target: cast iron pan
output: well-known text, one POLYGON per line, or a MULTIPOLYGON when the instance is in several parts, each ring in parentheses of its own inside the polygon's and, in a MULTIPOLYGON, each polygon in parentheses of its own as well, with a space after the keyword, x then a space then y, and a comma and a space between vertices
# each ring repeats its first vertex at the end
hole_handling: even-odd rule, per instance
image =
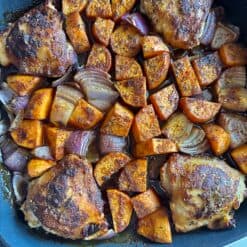
MULTIPOLYGON (((110 247, 114 245, 143 246, 159 246, 159 244, 154 244, 149 242, 138 236, 133 229, 134 228, 133 224, 129 227, 127 231, 110 240, 98 242, 94 241, 87 242, 83 241, 72 241, 61 239, 37 230, 31 230, 24 221, 22 215, 13 205, 11 188, 10 183, 10 176, 0 163, 0 246, 9 247, 27 247, 31 246, 36 247, 73 247, 92 246, 96 245, 110 247)), ((172 247, 194 247, 223 246, 230 243, 247 236, 247 202, 245 202, 235 214, 237 225, 236 229, 217 231, 212 231, 205 229, 198 230, 187 234, 173 234, 173 244, 168 245, 172 247)), ((228 19, 234 24, 240 27, 242 35, 241 40, 247 44, 247 25, 246 21, 247 9, 247 0, 223 0, 218 2, 225 7, 228 19)), ((0 28, 3 28, 7 22, 12 21, 19 16, 26 10, 42 1, 22 0, 0 0, 0 28)))

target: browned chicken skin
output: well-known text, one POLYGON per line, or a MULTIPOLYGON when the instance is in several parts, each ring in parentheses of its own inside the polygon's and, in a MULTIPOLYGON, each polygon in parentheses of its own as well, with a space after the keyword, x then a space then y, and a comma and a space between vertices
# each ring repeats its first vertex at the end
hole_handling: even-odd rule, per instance
POLYGON ((107 224, 104 217, 103 210, 103 202, 100 191, 97 186, 92 174, 92 168, 90 164, 74 155, 68 155, 56 166, 52 168, 37 179, 32 181, 29 186, 28 194, 26 200, 21 208, 30 227, 42 227, 47 231, 65 238, 76 239, 89 239, 102 234, 107 230, 107 224))
POLYGON ((161 168, 161 184, 170 196, 170 206, 174 223, 177 231, 182 232, 190 231, 203 226, 206 226, 211 229, 227 228, 234 225, 233 213, 232 209, 238 209, 246 194, 245 178, 243 174, 227 165, 225 162, 216 158, 210 158, 206 156, 197 157, 185 156, 187 155, 174 154, 169 159, 165 165, 161 168))
POLYGON ((199 40, 202 32, 204 21, 205 21, 211 6, 213 0, 142 0, 141 3, 142 11, 150 18, 152 23, 157 31, 163 34, 165 40, 173 46, 179 48, 185 49, 192 48, 199 45, 199 40))
POLYGON ((67 68, 75 62, 76 56, 74 51, 70 44, 66 41, 66 36, 62 28, 63 23, 61 14, 57 11, 53 5, 47 1, 47 2, 29 11, 15 23, 6 40, 6 49, 9 55, 11 63, 15 65, 21 73, 44 76, 51 77, 60 77, 66 72, 67 68))

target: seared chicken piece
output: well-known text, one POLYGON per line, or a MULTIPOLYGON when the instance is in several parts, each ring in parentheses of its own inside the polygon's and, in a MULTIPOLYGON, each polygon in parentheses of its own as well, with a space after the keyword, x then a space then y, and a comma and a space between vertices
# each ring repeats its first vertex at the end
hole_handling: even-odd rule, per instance
POLYGON ((230 227, 234 225, 233 213, 233 209, 238 209, 246 194, 245 178, 243 174, 227 165, 225 162, 216 158, 210 158, 206 156, 197 157, 185 156, 187 155, 173 154, 161 169, 161 185, 167 192, 170 197, 170 206, 174 223, 177 231, 180 232, 187 232, 203 226, 206 226, 211 229, 217 229, 230 227))
POLYGON ((63 23, 61 15, 49 1, 29 11, 15 23, 6 40, 6 46, 10 61, 18 68, 20 73, 52 77, 60 77, 65 73, 68 67, 76 62, 76 55, 71 45, 67 42, 65 33, 62 28, 63 23))
POLYGON ((100 190, 99 190, 93 177, 91 165, 85 161, 74 155, 68 155, 56 166, 47 171, 39 178, 32 181, 29 185, 27 198, 21 208, 30 227, 34 228, 39 227, 43 227, 46 231, 65 238, 74 239, 90 239, 103 234, 107 231, 107 224, 104 217, 103 210, 103 202, 100 190))
POLYGON ((204 23, 209 12, 213 0, 141 0, 141 8, 144 13, 149 17, 156 30, 157 31, 163 34, 165 40, 173 46, 179 48, 185 49, 192 48, 199 45, 199 40, 203 30, 204 23))

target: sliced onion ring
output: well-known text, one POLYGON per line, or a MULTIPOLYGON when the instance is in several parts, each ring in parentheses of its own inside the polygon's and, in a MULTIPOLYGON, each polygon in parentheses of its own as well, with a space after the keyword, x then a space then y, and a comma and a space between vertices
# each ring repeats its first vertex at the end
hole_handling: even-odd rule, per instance
POLYGON ((208 142, 207 139, 203 139, 205 140, 201 143, 193 147, 182 147, 181 146, 180 151, 187 154, 194 155, 201 154, 207 151, 210 147, 208 142))
POLYGON ((12 180, 12 185, 15 198, 16 203, 20 205, 21 205, 24 200, 25 200, 27 193, 27 189, 28 183, 27 181, 22 174, 18 172, 14 172, 12 180))

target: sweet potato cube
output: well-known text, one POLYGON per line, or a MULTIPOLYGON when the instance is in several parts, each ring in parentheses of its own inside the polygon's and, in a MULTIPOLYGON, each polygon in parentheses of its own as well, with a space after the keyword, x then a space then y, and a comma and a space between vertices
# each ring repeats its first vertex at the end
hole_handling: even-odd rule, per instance
POLYGON ((152 105, 148 105, 141 109, 137 114, 134 119, 133 123, 132 132, 136 142, 143 142, 148 140, 161 134, 161 132, 158 120, 153 107, 152 105))
POLYGON ((34 92, 29 102, 25 113, 25 117, 29 119, 32 119, 43 120, 47 118, 48 118, 53 99, 53 95, 54 91, 52 88, 42 88, 44 89, 40 89, 34 92))
POLYGON ((179 59, 173 62, 172 65, 173 72, 177 82, 179 90, 182 96, 189 96, 196 95, 201 93, 201 89, 198 80, 191 64, 188 55, 184 57, 179 59))
POLYGON ((118 80, 124 80, 142 77, 143 76, 142 69, 140 65, 136 60, 135 58, 131 58, 122 56, 116 55, 115 60, 115 79, 118 80))
POLYGON ((222 45, 220 49, 219 50, 220 57, 223 62, 226 66, 242 66, 247 65, 247 48, 246 48, 239 44, 233 43, 227 43, 229 44, 222 45))
POLYGON ((32 159, 28 162, 27 169, 28 176, 32 178, 41 176, 43 173, 56 164, 55 162, 50 160, 36 159, 32 159))
POLYGON ((127 164, 123 169, 119 178, 118 185, 119 183, 119 188, 121 191, 136 192, 140 193, 141 192, 145 192, 147 189, 147 170, 148 166, 147 161, 146 159, 136 159, 127 164))
POLYGON ((79 12, 83 11, 86 6, 88 2, 88 0, 62 0, 62 11, 64 15, 68 15, 74 12, 79 12))
POLYGON ((154 57, 158 55, 160 55, 164 52, 165 52, 169 53, 169 49, 162 39, 162 38, 157 36, 153 36, 149 35, 151 36, 144 36, 142 40, 142 49, 144 58, 149 58, 154 57))
POLYGON ((114 22, 118 20, 124 15, 132 9, 136 1, 137 0, 112 0, 111 2, 112 4, 112 8, 114 22))
POLYGON ((176 110, 178 106, 179 100, 179 95, 174 84, 171 85, 166 87, 161 90, 150 96, 151 103, 153 104, 154 108, 158 115, 161 120, 165 120, 169 118, 176 110))
POLYGON ((139 77, 141 78, 136 78, 120 81, 119 81, 114 84, 124 102, 134 107, 143 107, 147 104, 146 97, 147 90, 146 89, 146 78, 144 77, 139 77))
POLYGON ((153 189, 148 189, 147 191, 140 194, 136 196, 131 198, 131 199, 133 206, 138 218, 140 219, 145 217, 145 216, 149 215, 161 207, 161 204, 157 194, 156 193, 153 189))
POLYGON ((122 192, 118 190, 114 189, 110 189, 108 190, 107 191, 107 196, 109 204, 113 222, 114 230, 117 233, 123 232, 128 226, 130 222, 132 214, 133 208, 131 200, 129 196, 122 192))
POLYGON ((110 18, 112 17, 112 13, 111 2, 110 0, 90 0, 87 6, 86 11, 86 16, 90 18, 102 17, 103 18, 110 18))
POLYGON ((231 152, 231 155, 234 160, 237 164, 240 170, 246 175, 247 175, 247 144, 246 144, 244 145, 243 145, 235 149, 231 152))
POLYGON ((42 122, 37 120, 23 120, 20 124, 18 128, 11 131, 11 136, 17 145, 18 145, 25 148, 32 149, 36 147, 41 146, 43 143, 43 129, 42 122))
POLYGON ((104 19, 100 17, 98 17, 94 23, 92 28, 92 32, 95 39, 99 42, 106 46, 110 45, 109 44, 110 38, 114 28, 115 23, 112 20, 108 19, 104 19))
POLYGON ((221 155, 227 151, 230 146, 230 142, 231 142, 230 136, 223 128, 218 125, 214 124, 207 124, 203 126, 203 128, 206 134, 206 136, 210 144, 212 150, 214 154, 218 156, 221 155))
POLYGON ((103 117, 103 113, 101 112, 93 106, 87 103, 85 100, 81 99, 78 103, 73 112, 69 120, 69 125, 80 129, 87 130, 93 127, 99 123, 99 121, 101 121, 103 117))
POLYGON ((94 176, 99 186, 101 186, 110 179, 112 175, 116 173, 130 161, 130 157, 123 153, 117 152, 113 152, 115 153, 110 153, 106 155, 98 161, 94 169, 94 176))
POLYGON ((133 113, 130 111, 125 107, 118 103, 116 103, 113 107, 108 113, 101 127, 100 131, 102 134, 106 134, 125 137, 128 136, 134 117, 133 113))
POLYGON ((70 131, 65 130, 54 127, 49 126, 45 126, 45 134, 46 140, 51 150, 52 154, 56 161, 57 160, 61 160, 64 156, 64 149, 66 141, 68 138, 70 134, 70 131))
POLYGON ((168 139, 155 138, 144 142, 142 142, 135 144, 134 153, 135 157, 143 157, 155 155, 166 154, 177 152, 178 152, 178 150, 176 144, 172 141, 168 139))
POLYGON ((87 51, 90 49, 90 45, 89 40, 87 35, 85 26, 84 22, 81 17, 79 12, 74 12, 66 17, 66 32, 70 40, 72 45, 77 53, 79 53, 79 54, 87 51))
POLYGON ((43 80, 43 78, 35 76, 27 75, 20 75, 16 74, 18 75, 9 75, 7 78, 7 82, 9 86, 14 92, 20 96, 30 95, 30 94, 42 84, 43 80))
POLYGON ((88 57, 86 66, 96 68, 101 70, 107 72, 110 70, 112 64, 112 60, 110 51, 104 46, 99 44, 94 44, 90 52, 89 57, 88 57))
POLYGON ((197 59, 193 60, 193 66, 197 76, 199 80, 199 82, 202 87, 207 86, 216 80, 220 75, 222 68, 222 62, 221 62, 219 57, 218 52, 214 52, 214 53, 201 57, 197 59))
POLYGON ((143 218, 138 221, 137 233, 150 240, 154 242, 161 243, 172 243, 172 236, 171 229, 169 221, 167 210, 163 207, 150 214, 143 218))
POLYGON ((144 61, 144 67, 145 73, 147 77, 148 85, 149 89, 153 89, 157 87, 166 79, 170 65, 170 54, 166 52, 161 53, 163 54, 148 59, 144 61))

